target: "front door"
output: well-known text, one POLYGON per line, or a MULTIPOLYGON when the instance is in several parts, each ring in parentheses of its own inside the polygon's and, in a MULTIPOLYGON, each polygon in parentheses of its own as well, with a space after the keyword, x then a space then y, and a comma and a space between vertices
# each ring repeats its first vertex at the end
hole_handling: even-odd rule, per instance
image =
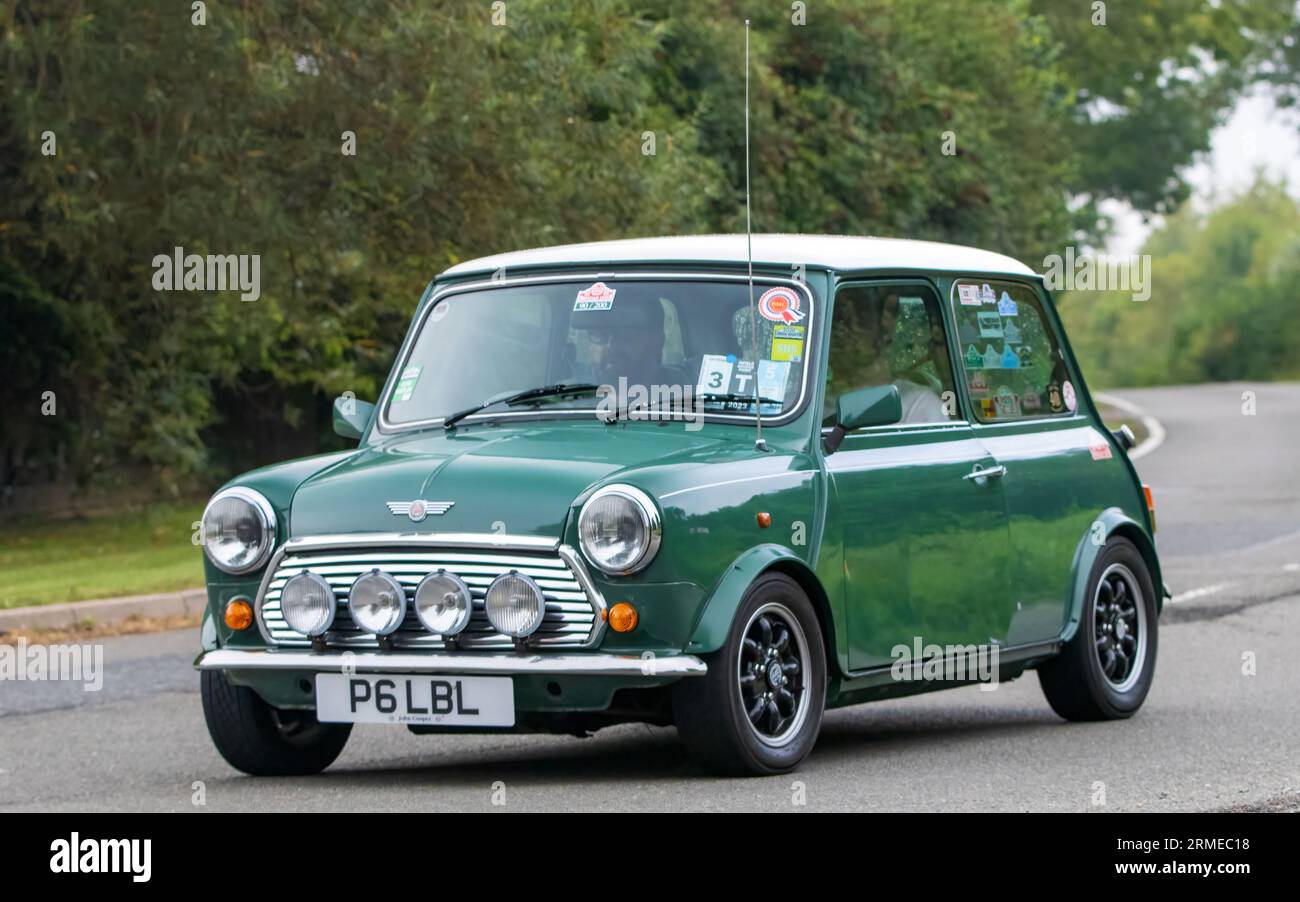
POLYGON ((1010 599, 1009 521, 997 464, 963 416, 953 384, 954 367, 942 305, 930 283, 919 281, 852 283, 840 288, 835 297, 828 363, 825 425, 832 425, 835 400, 844 392, 891 382, 899 388, 903 404, 903 422, 851 432, 826 460, 830 483, 828 536, 842 556, 851 670, 892 665, 897 647, 1001 644, 1005 639, 1010 599))

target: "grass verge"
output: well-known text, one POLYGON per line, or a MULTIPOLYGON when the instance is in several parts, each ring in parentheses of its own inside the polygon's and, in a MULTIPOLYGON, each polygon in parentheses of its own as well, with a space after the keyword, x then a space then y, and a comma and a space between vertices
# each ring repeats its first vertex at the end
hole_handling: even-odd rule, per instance
POLYGON ((180 503, 128 508, 117 514, 65 520, 17 520, 0 524, 0 609, 170 591, 201 586, 204 580, 200 548, 192 544, 193 523, 201 517, 202 504, 180 503))

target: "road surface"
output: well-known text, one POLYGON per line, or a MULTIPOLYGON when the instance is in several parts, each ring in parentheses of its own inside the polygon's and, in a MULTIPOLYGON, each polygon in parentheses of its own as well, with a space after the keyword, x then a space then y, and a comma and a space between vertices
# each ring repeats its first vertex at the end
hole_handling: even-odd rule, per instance
POLYGON ((194 630, 107 640, 104 688, 96 693, 57 683, 0 683, 0 811, 35 810, 602 810, 815 810, 1024 811, 1300 810, 1300 669, 1294 645, 1300 626, 1300 385, 1228 385, 1118 392, 1164 423, 1165 443, 1137 463, 1144 480, 1155 487, 1161 553, 1175 601, 1164 608, 1156 682, 1142 711, 1127 723, 1067 724, 1051 713, 1032 674, 989 693, 971 687, 829 712, 812 758, 794 775, 743 781, 707 777, 686 758, 671 728, 628 726, 606 730, 589 739, 528 736, 417 737, 400 728, 358 726, 338 763, 314 778, 252 779, 235 772, 214 752, 204 726, 192 660, 198 644, 194 630), (1243 657, 1254 659, 1254 676, 1243 673, 1243 657))

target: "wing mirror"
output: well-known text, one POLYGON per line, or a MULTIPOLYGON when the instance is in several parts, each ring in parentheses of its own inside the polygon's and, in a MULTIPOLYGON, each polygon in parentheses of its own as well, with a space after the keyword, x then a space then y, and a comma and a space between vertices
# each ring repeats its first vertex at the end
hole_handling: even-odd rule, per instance
POLYGON ((1113 436, 1121 448, 1126 452, 1135 447, 1137 443, 1135 435, 1130 427, 1126 424, 1122 424, 1117 429, 1111 430, 1113 436))
POLYGON ((902 420, 901 394, 897 386, 891 384, 861 389, 841 395, 837 401, 836 424, 825 439, 826 453, 833 453, 839 446, 848 432, 863 428, 896 424, 902 420))
POLYGON ((358 400, 349 393, 335 399, 333 406, 333 431, 344 438, 359 440, 369 424, 375 405, 371 403, 358 400))

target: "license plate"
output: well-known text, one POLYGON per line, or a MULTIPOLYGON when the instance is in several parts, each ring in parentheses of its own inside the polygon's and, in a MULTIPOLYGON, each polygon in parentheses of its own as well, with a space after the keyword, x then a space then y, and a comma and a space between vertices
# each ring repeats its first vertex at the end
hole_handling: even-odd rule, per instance
POLYGON ((317 718, 323 722, 465 725, 507 727, 514 725, 513 680, 509 677, 487 677, 427 675, 391 676, 323 673, 316 676, 317 718))

